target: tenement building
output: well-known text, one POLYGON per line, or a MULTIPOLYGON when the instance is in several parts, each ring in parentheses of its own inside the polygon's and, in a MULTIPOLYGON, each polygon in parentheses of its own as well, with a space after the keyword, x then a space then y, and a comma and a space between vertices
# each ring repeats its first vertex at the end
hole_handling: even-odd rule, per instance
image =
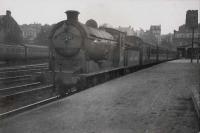
POLYGON ((37 36, 41 29, 41 24, 33 23, 35 24, 27 24, 29 25, 25 24, 21 25, 20 28, 21 28, 23 37, 25 41, 33 41, 37 36))
POLYGON ((157 44, 161 44, 161 25, 151 25, 150 27, 150 31, 155 37, 156 38, 157 44))
POLYGON ((122 27, 120 26, 116 29, 122 32, 125 32, 128 36, 135 35, 136 35, 135 31, 133 30, 135 29, 130 26, 126 27, 122 27))
MULTIPOLYGON (((174 30, 174 34, 173 41, 176 46, 182 57, 191 57, 190 54, 191 56, 192 42, 192 30, 186 27, 185 24, 179 27, 178 31, 174 30)), ((199 46, 200 44, 200 24, 198 24, 198 29, 197 27, 194 31, 194 40, 193 47, 194 47, 193 54, 194 52, 193 56, 196 57, 198 53, 199 52, 200 52, 199 46)))

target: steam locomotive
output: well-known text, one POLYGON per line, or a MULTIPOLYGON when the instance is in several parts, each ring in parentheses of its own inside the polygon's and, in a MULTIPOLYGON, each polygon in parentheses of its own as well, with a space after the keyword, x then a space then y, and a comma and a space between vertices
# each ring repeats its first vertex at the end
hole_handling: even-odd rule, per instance
POLYGON ((124 33, 112 28, 98 28, 97 23, 93 20, 88 20, 85 25, 78 21, 78 11, 70 10, 66 12, 67 20, 62 21, 56 24, 52 30, 49 37, 50 41, 50 67, 53 72, 54 82, 56 87, 62 96, 64 94, 70 92, 74 87, 77 91, 94 85, 124 74, 128 73, 133 68, 149 64, 156 63, 163 61, 175 59, 176 57, 176 51, 172 51, 159 47, 151 45, 145 42, 141 39, 135 36, 128 36, 124 33))

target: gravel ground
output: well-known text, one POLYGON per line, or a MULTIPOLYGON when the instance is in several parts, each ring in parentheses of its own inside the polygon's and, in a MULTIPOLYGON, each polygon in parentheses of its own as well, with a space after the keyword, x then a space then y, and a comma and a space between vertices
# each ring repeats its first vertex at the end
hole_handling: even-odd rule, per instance
POLYGON ((191 64, 186 61, 182 61, 178 60, 160 64, 147 69, 145 69, 94 87, 61 100, 21 114, 0 121, 0 133, 197 133, 198 129, 198 120, 193 107, 190 95, 191 93, 190 89, 194 84, 198 83, 199 76, 199 65, 195 64, 191 64))

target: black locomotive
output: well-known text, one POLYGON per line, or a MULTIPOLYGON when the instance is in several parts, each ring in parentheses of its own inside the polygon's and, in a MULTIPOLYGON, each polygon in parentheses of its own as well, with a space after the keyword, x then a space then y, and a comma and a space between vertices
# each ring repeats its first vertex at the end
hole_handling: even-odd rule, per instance
POLYGON ((176 51, 171 51, 167 49, 162 48, 151 45, 145 42, 141 39, 137 37, 133 36, 128 36, 124 33, 112 28, 98 28, 97 24, 94 20, 90 20, 84 24, 80 23, 78 20, 78 16, 79 12, 71 10, 66 12, 67 16, 67 20, 62 21, 56 24, 52 30, 50 36, 50 53, 51 57, 50 64, 54 77, 54 82, 56 86, 59 90, 62 95, 68 92, 73 88, 76 88, 76 90, 80 90, 85 88, 105 81, 121 75, 125 74, 130 71, 131 68, 138 67, 144 65, 155 63, 162 61, 170 60, 176 58, 176 51))

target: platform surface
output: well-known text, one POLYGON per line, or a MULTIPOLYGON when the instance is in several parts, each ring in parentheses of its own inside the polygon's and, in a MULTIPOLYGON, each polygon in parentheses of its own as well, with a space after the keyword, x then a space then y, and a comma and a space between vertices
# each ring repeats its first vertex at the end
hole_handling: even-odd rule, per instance
POLYGON ((195 63, 190 65, 189 61, 181 60, 177 60, 164 63, 130 74, 102 84, 66 98, 43 106, 6 119, 0 120, 0 133, 198 133, 198 120, 193 107, 190 88, 199 81, 199 65, 195 63))

